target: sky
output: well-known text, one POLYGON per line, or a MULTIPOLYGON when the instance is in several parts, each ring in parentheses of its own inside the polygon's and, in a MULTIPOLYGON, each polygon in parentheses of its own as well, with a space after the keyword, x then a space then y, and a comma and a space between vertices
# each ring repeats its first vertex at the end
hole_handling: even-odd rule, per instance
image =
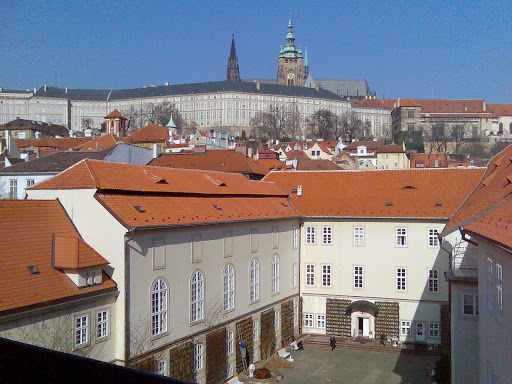
POLYGON ((0 87, 7 89, 38 88, 45 84, 71 88, 131 88, 144 86, 225 80, 232 32, 235 36, 241 78, 276 78, 279 49, 285 42, 288 19, 291 11, 297 48, 307 48, 311 75, 318 79, 366 79, 378 97, 470 99, 485 99, 489 102, 512 104, 512 1, 467 0, 463 1, 393 1, 311 0, 222 1, 210 0, 166 1, 16 0, 0 0, 0 87))

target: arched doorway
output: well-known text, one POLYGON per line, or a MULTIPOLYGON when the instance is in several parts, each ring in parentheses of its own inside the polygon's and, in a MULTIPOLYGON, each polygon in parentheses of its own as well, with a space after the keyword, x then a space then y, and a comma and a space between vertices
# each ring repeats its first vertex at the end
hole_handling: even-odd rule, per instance
POLYGON ((356 337, 375 338, 375 318, 379 311, 375 303, 364 300, 358 300, 360 301, 355 301, 348 305, 346 313, 351 315, 351 333, 352 337, 356 337))

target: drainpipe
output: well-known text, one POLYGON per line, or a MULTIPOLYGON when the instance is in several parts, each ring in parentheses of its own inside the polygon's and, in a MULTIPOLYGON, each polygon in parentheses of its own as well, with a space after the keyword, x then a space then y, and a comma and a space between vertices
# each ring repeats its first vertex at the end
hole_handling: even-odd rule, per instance
POLYGON ((129 308, 130 298, 129 294, 130 292, 129 288, 130 278, 130 267, 129 250, 127 245, 129 241, 133 240, 135 236, 135 228, 131 227, 125 236, 124 244, 125 266, 125 309, 124 307, 125 315, 125 330, 124 334, 125 342, 125 349, 124 353, 125 357, 125 365, 127 364, 130 358, 130 312, 129 308))

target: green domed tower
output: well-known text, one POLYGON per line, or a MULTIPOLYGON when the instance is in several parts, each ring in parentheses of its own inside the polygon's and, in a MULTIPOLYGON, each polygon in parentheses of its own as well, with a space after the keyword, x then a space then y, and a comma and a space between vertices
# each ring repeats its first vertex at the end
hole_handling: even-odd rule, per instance
POLYGON ((288 27, 288 32, 286 36, 286 46, 280 50, 278 63, 277 84, 295 86, 304 86, 305 76, 304 78, 303 56, 301 50, 297 50, 295 46, 295 38, 293 32, 293 24, 290 16, 288 27))

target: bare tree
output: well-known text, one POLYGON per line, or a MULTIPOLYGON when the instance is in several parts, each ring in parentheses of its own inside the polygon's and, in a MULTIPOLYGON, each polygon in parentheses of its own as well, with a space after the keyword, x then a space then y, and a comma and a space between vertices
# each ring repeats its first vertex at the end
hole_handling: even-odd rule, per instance
POLYGON ((458 154, 462 143, 464 143, 468 138, 470 131, 470 124, 465 124, 463 125, 457 124, 451 126, 449 132, 449 138, 455 145, 455 152, 458 154))
POLYGON ((129 110, 124 113, 124 117, 127 119, 125 124, 126 132, 128 132, 132 133, 141 128, 141 115, 140 110, 134 107, 135 106, 130 106, 129 110))
POLYGON ((356 139, 360 139, 364 137, 364 125, 357 114, 353 111, 347 111, 340 116, 339 121, 340 131, 342 139, 347 142, 351 142, 356 139))
POLYGON ((448 148, 448 142, 450 141, 449 134, 448 136, 445 123, 433 123, 435 124, 424 125, 422 128, 423 141, 428 145, 430 153, 435 152, 446 152, 448 148))
POLYGON ((336 139, 336 134, 334 129, 338 127, 337 116, 330 111, 326 109, 321 109, 312 114, 312 120, 309 124, 309 129, 312 135, 316 138, 320 138, 328 140, 336 139))
POLYGON ((263 136, 268 137, 273 140, 278 140, 285 135, 287 124, 287 113, 284 106, 278 106, 271 105, 268 111, 259 113, 256 117, 252 118, 250 123, 254 128, 259 136, 263 136))
POLYGON ((92 126, 93 120, 90 118, 83 118, 82 121, 82 126, 83 130, 87 130, 92 128, 92 126))
POLYGON ((286 122, 286 135, 292 139, 296 139, 301 134, 300 119, 300 115, 296 100, 294 101, 290 107, 290 109, 287 113, 286 122))

